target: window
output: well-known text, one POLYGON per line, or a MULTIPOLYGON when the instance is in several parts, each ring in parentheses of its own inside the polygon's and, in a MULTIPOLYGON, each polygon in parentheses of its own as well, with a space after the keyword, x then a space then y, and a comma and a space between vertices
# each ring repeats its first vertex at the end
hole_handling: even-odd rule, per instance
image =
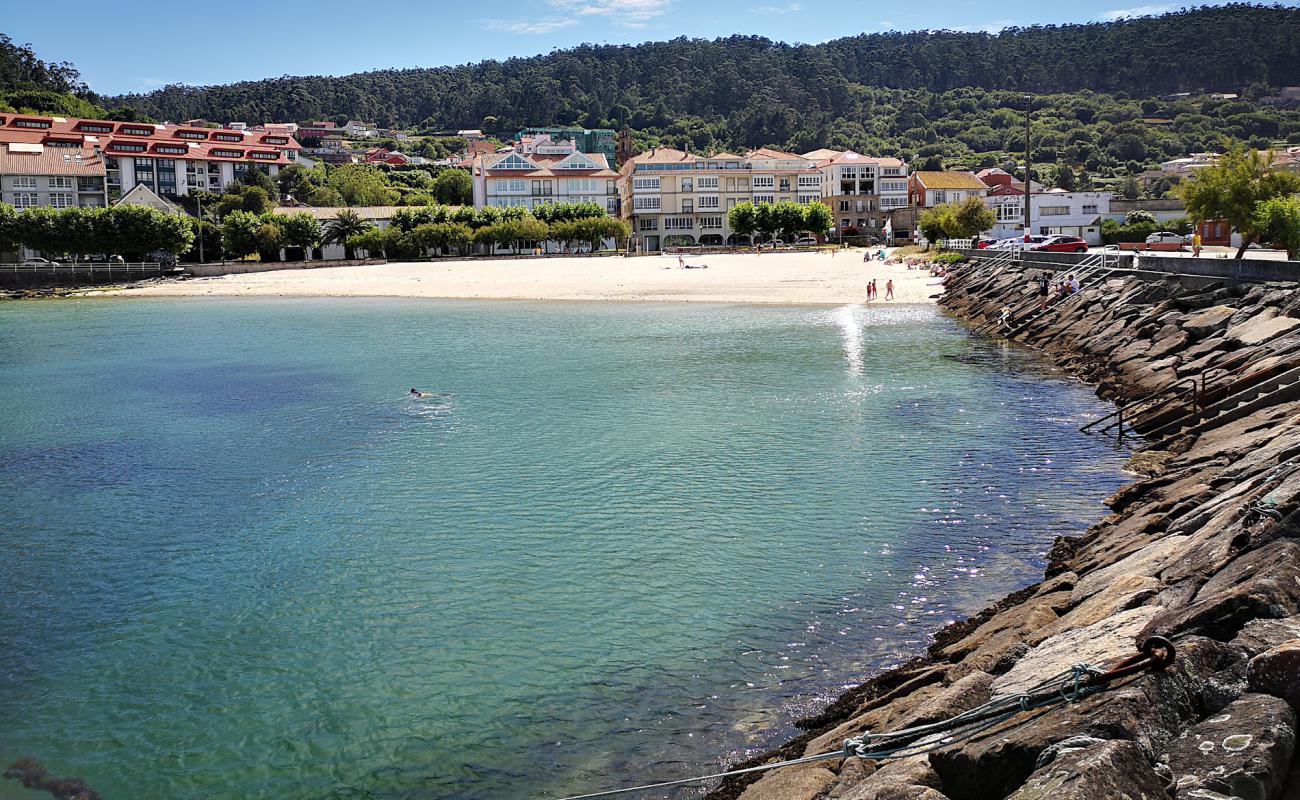
POLYGON ((214 149, 210 152, 214 157, 223 158, 243 158, 243 150, 214 149))
POLYGON ((657 231, 659 227, 657 218, 641 218, 638 222, 638 231, 657 231))
POLYGON ((717 196, 702 196, 698 198, 698 206, 701 210, 712 209, 716 209, 720 208, 720 198, 717 196))
POLYGON ((94 177, 90 178, 80 177, 78 180, 78 192, 103 192, 103 179, 94 177))
POLYGON ((756 195, 752 196, 754 204, 766 203, 770 204, 775 202, 775 197, 772 195, 756 195))
POLYGON ((81 141, 77 141, 50 139, 44 142, 45 146, 55 148, 81 148, 81 141))
POLYGON ((719 187, 719 176, 700 176, 697 181, 698 189, 702 191, 707 190, 717 190, 719 187))
POLYGON ((798 178, 798 187, 819 187, 821 180, 819 175, 800 175, 798 178))
POLYGON ((682 213, 692 213, 694 210, 694 202, 690 199, 681 199, 681 209, 682 213))
POLYGON ((225 142, 243 142, 243 136, 238 134, 226 133, 217 133, 213 135, 214 140, 225 142))
POLYGON ((634 191, 638 190, 657 191, 660 189, 660 177, 654 177, 650 178, 633 178, 633 187, 634 191))
POLYGON ((775 185, 775 180, 774 176, 755 175, 752 179, 754 189, 772 189, 775 185))
POLYGON ((943 190, 933 190, 930 194, 931 200, 936 204, 947 202, 947 193, 943 190))
POLYGON ((1098 206, 1094 204, 1095 205, 1082 205, 1082 213, 1085 215, 1093 215, 1098 214, 1098 206))
POLYGON ((693 185, 693 179, 689 177, 682 177, 680 183, 680 191, 685 192, 690 192, 694 190, 693 185))
POLYGON ((51 127, 51 122, 44 120, 18 119, 14 119, 11 124, 16 127, 33 128, 46 129, 51 127))
POLYGON ((37 182, 35 176, 15 176, 12 180, 12 185, 14 189, 37 189, 37 182))
POLYGON ((279 156, 279 153, 257 152, 252 152, 251 157, 257 160, 271 161, 278 160, 279 156))
POLYGON ((182 155, 187 153, 188 149, 182 146, 166 145, 159 145, 155 147, 155 152, 162 153, 182 155))
POLYGON ((907 189, 907 185, 905 181, 896 181, 882 180, 880 184, 880 192, 905 192, 907 189))
POLYGON ((841 221, 841 229, 846 229, 850 227, 850 220, 847 218, 843 218, 841 221))
POLYGON ((124 135, 141 136, 152 136, 155 129, 135 126, 123 126, 119 132, 124 135))
POLYGON ((263 141, 270 144, 279 145, 284 145, 288 143, 288 139, 284 137, 267 136, 263 137, 263 141))
POLYGON ((780 180, 780 192, 789 192, 791 189, 791 185, 789 177, 782 177, 780 180))
POLYGON ((841 212, 850 211, 850 201, 844 200, 839 201, 839 209, 841 212))
POLYGON ((533 196, 550 196, 553 194, 552 181, 546 180, 533 180, 531 192, 533 196))
POLYGON ((699 218, 699 227, 703 230, 721 230, 723 227, 723 217, 719 216, 703 216, 699 218))
POLYGON ((665 217, 663 221, 665 230, 689 230, 693 228, 694 221, 692 217, 665 217))
POLYGON ((69 193, 50 193, 50 205, 55 208, 60 209, 75 206, 75 198, 73 194, 69 193))
POLYGON ((86 122, 82 122, 77 127, 79 130, 90 133, 112 133, 113 129, 112 125, 95 124, 86 122))
POLYGON ((199 140, 207 139, 208 134, 202 131, 186 130, 182 130, 177 132, 176 136, 179 138, 199 140))
POLYGON ((908 203, 908 198, 904 197, 885 197, 881 199, 881 208, 883 209, 907 207, 908 203))
POLYGON ((1069 206, 1042 206, 1040 209, 1040 216, 1063 216, 1071 214, 1069 206))
POLYGON ((145 144, 140 144, 120 142, 115 141, 110 144, 111 149, 122 152, 144 152, 146 148, 145 144))
POLYGON ((496 180, 492 182, 497 194, 521 194, 527 192, 527 185, 525 181, 521 179, 507 179, 505 180, 496 180))
POLYGON ((566 183, 568 194, 578 194, 582 193, 591 194, 601 191, 601 181, 594 179, 567 179, 566 183))
POLYGON ((661 207, 661 199, 658 197, 634 197, 633 204, 634 211, 659 211, 661 207))
POLYGON ((997 219, 1002 222, 1012 222, 1021 218, 1022 214, 1022 208, 1017 204, 1011 204, 1001 204, 997 206, 997 219))
POLYGON ((35 193, 15 193, 13 196, 14 200, 13 205, 15 209, 23 209, 37 206, 38 202, 38 195, 35 193))
POLYGON ((840 179, 855 179, 857 175, 856 167, 840 167, 840 179))
POLYGON ((799 194, 797 200, 800 204, 809 204, 820 200, 820 196, 817 194, 799 194))
POLYGON ((67 176, 54 176, 49 178, 49 187, 51 190, 60 189, 73 189, 73 181, 71 177, 67 176))

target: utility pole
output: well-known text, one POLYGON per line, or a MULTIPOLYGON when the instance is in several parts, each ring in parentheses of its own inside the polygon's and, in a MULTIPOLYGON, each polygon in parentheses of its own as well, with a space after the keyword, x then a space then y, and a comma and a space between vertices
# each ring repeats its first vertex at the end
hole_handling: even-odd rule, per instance
POLYGON ((1032 95, 1025 94, 1024 98, 1026 102, 1025 115, 1025 149, 1024 212, 1024 242, 1029 244, 1032 231, 1031 226, 1032 160, 1031 162, 1031 154, 1030 125, 1032 104, 1032 95))
POLYGON ((203 219, 201 201, 201 196, 196 193, 195 197, 197 205, 197 212, 199 221, 198 232, 200 263, 204 263, 205 259, 204 255, 203 234, 204 232, 202 226, 203 219))

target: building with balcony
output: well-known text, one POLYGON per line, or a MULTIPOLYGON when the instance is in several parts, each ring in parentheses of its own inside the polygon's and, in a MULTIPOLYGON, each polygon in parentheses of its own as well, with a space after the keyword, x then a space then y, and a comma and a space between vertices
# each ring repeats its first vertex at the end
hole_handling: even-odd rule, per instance
POLYGON ((501 153, 479 154, 472 159, 470 166, 475 207, 521 207, 534 208, 545 203, 595 202, 612 214, 619 214, 618 173, 610 169, 603 155, 571 151, 567 153, 549 153, 508 151, 501 153))
POLYGON ((122 197, 141 183, 160 196, 186 195, 193 190, 219 192, 243 176, 253 165, 275 176, 280 168, 296 161, 300 147, 291 135, 281 132, 240 131, 160 124, 0 114, 0 144, 12 151, 14 145, 38 147, 40 151, 59 151, 74 161, 79 154, 83 163, 96 163, 106 184, 107 202, 122 197))
POLYGON ((732 232, 727 219, 729 210, 742 203, 821 202, 822 176, 815 163, 799 155, 763 148, 742 156, 726 153, 705 157, 670 148, 655 148, 628 159, 620 169, 619 187, 622 216, 632 224, 633 247, 652 252, 667 247, 701 245, 748 244, 749 238, 732 232))
POLYGON ((589 129, 578 127, 530 127, 522 130, 515 139, 520 142, 526 137, 548 136, 553 143, 565 140, 573 142, 576 151, 590 155, 602 155, 607 165, 616 164, 617 134, 613 129, 589 129))
POLYGON ((881 236, 890 211, 908 206, 908 184, 906 163, 896 158, 867 157, 852 151, 838 151, 823 149, 804 154, 804 158, 815 161, 821 176, 820 194, 822 202, 830 207, 834 216, 834 230, 841 235, 868 235, 881 236))
MULTIPOLYGON (((1102 245, 1100 228, 1102 220, 1111 214, 1111 192, 1069 192, 1059 189, 1052 189, 1041 193, 1035 192, 1031 197, 1030 213, 1031 233, 1037 235, 1052 235, 1061 234, 1081 237, 1091 245, 1102 245)), ((985 199, 995 213, 997 221, 990 235, 997 239, 1024 236, 1024 192, 1018 191, 1013 194, 992 195, 985 199)))
POLYGON ((69 208, 74 207, 104 207, 109 204, 105 180, 105 161, 91 150, 29 142, 0 142, 0 201, 20 210, 35 207, 69 208))

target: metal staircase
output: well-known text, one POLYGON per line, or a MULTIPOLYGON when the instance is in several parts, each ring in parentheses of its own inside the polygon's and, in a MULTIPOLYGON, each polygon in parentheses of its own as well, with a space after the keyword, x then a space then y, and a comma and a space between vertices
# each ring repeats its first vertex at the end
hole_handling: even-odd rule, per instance
POLYGON ((1261 409, 1300 398, 1300 365, 1239 388, 1228 386, 1228 394, 1197 409, 1196 413, 1182 416, 1148 432, 1149 448, 1157 448, 1173 439, 1188 435, 1197 435, 1205 431, 1240 419, 1261 409))
MULTIPOLYGON (((1058 281, 1049 288, 1048 302, 1045 308, 1031 308, 1028 314, 1017 318, 1014 314, 1003 322, 1003 336, 1010 338, 1023 331, 1035 322, 1051 313, 1055 307, 1078 294, 1078 292, 1062 296, 1054 287, 1059 287, 1062 281, 1058 281)), ((1098 253, 1090 256, 1075 267, 1074 277, 1079 281, 1080 290, 1099 284, 1109 278, 1114 271, 1113 267, 1109 266, 1105 253, 1098 253)))

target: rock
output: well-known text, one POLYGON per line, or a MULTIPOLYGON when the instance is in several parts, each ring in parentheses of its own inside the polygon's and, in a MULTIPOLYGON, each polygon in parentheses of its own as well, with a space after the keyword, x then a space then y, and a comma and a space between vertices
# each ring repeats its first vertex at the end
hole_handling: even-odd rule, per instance
POLYGON ((949 718, 987 702, 991 697, 991 689, 994 679, 993 675, 983 672, 973 672, 958 680, 938 693, 909 713, 903 715, 891 725, 895 728, 903 728, 926 724, 949 718))
POLYGON ((1225 305, 1217 305, 1206 308, 1191 315, 1182 323, 1183 330, 1193 337, 1198 339, 1203 338, 1223 327, 1236 311, 1233 307, 1225 305))
POLYGON ((1155 596, 1163 586, 1156 578, 1139 575, 1121 576, 1106 590, 1097 593, 1069 611, 1051 624, 1031 635, 1028 640, 1029 645, 1036 645, 1054 636, 1116 618, 1121 613, 1142 605, 1155 596))
POLYGON ((948 800, 940 791, 941 786, 939 776, 931 766, 927 756, 920 755, 887 762, 873 774, 841 795, 841 800, 948 800))
POLYGON ((1101 591, 1122 577, 1136 575, 1153 577, 1159 574, 1167 564, 1174 562, 1192 538, 1188 536, 1170 536, 1161 538, 1122 559, 1102 568, 1083 575, 1073 589, 1071 600, 1076 604, 1101 591))
POLYGON ((1284 316, 1269 317, 1265 314, 1259 314, 1245 322, 1229 327, 1226 333, 1227 337, 1234 339, 1244 345, 1251 346, 1260 344, 1292 330, 1300 325, 1300 319, 1284 316))
POLYGON ((1228 795, 1246 800, 1271 800, 1280 794, 1295 746, 1295 712, 1285 702, 1265 694, 1246 694, 1216 714, 1191 727, 1171 743, 1161 760, 1171 766, 1178 798, 1202 798, 1228 795))
POLYGON ((1247 682, 1252 691, 1265 693, 1283 699, 1300 712, 1300 638, 1276 646, 1250 659, 1247 669, 1247 682))
POLYGON ((1300 615, 1277 619, 1257 619, 1249 621, 1232 641, 1233 646, 1241 647, 1250 656, 1255 656, 1283 643, 1300 638, 1300 615))
POLYGON ((1225 641, 1232 639, 1249 620, 1256 618, 1283 618, 1300 613, 1300 543, 1284 539, 1241 555, 1212 577, 1202 586, 1189 606, 1164 612, 1153 619, 1140 636, 1171 635, 1187 631, 1197 631, 1225 641))
POLYGON ((837 777, 834 773, 822 766, 810 765, 780 769, 769 773, 746 789, 740 796, 740 800, 812 800, 822 793, 837 777))
POLYGON ((876 769, 875 763, 855 757, 851 757, 843 761, 837 778, 830 791, 826 796, 826 800, 840 800, 845 793, 874 773, 876 769))
POLYGON ((1114 740, 1063 753, 1050 764, 1034 772, 1022 787, 1007 800, 1107 800, 1125 798, 1132 800, 1164 800, 1171 797, 1164 783, 1138 746, 1134 742, 1114 740))
POLYGON ((929 760, 942 779, 944 791, 955 800, 983 800, 1010 795, 1035 771, 1038 757, 1052 745, 1082 735, 1105 739, 1131 740, 1146 752, 1160 753, 1188 724, 1202 718, 1203 696, 1209 677, 1240 662, 1241 652, 1223 643, 1190 635, 1180 640, 1178 656, 1173 665, 1160 673, 1145 673, 1077 703, 1015 716, 1001 726, 973 739, 931 752, 929 760))
POLYGON ((1035 598, 997 614, 966 637, 942 649, 941 654, 953 661, 968 659, 975 668, 985 670, 994 665, 1010 646, 1021 640, 1030 633, 1055 621, 1058 617, 1054 607, 1068 601, 1070 592, 1058 592, 1051 595, 1035 598))
POLYGON ((1010 671, 993 681, 991 689, 993 697, 1004 697, 1025 692, 1083 662, 1100 665, 1135 654, 1135 636, 1163 609, 1157 606, 1147 606, 1108 615, 1088 625, 1062 631, 1030 650, 1010 671))
MULTIPOLYGON (((1153 477, 1164 474, 1168 469, 1168 464, 1176 458, 1176 454, 1168 451, 1149 450, 1136 452, 1124 466, 1125 470, 1144 476, 1153 477)), ((1108 501, 1108 505, 1114 506, 1108 501)))

